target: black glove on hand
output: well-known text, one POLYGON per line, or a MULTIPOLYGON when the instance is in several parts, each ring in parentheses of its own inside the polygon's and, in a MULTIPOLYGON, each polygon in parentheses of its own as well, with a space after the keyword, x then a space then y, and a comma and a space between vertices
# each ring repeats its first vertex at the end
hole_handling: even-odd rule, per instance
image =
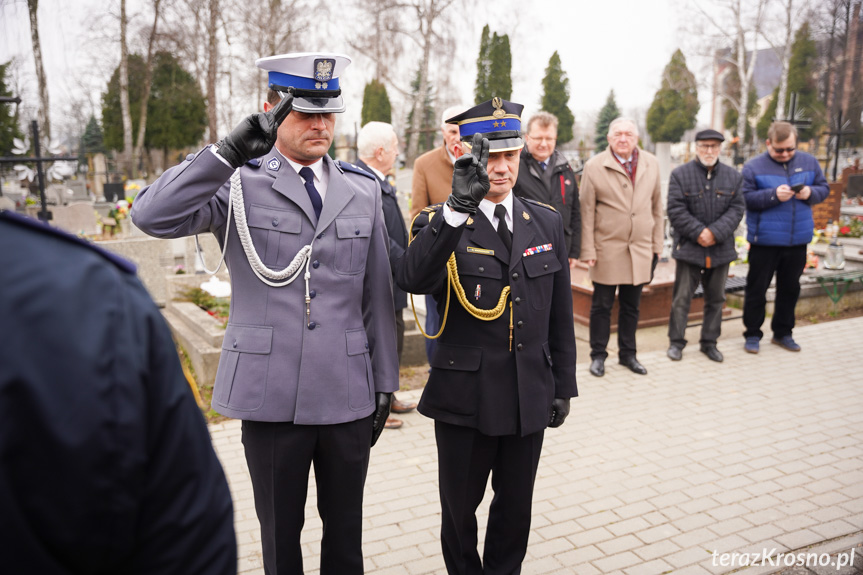
POLYGON ((270 151, 276 141, 278 128, 292 109, 293 96, 289 93, 274 107, 267 112, 253 114, 247 117, 227 136, 218 144, 218 152, 235 170, 251 159, 259 157, 270 151))
POLYGON ((376 407, 372 422, 373 428, 373 432, 371 440, 371 446, 374 446, 383 430, 389 415, 392 397, 393 393, 375 393, 376 407))
POLYGON ((475 214, 479 204, 489 191, 490 187, 489 177, 486 170, 489 154, 489 141, 478 133, 473 135, 471 153, 460 157, 455 161, 452 185, 452 192, 446 202, 454 211, 471 214, 475 214))
POLYGON ((552 403, 552 411, 549 420, 549 428, 555 428, 560 427, 564 422, 570 411, 570 398, 555 398, 552 403))

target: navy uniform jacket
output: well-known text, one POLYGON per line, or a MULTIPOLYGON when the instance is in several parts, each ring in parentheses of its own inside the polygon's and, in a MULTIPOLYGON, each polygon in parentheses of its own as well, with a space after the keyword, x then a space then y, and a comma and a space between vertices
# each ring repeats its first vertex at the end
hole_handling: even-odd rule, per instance
POLYGON ((486 322, 470 315, 452 293, 445 327, 431 362, 431 374, 417 409, 424 415, 447 423, 475 428, 485 435, 530 434, 544 429, 548 423, 553 399, 577 396, 575 361, 576 357, 569 267, 561 218, 557 212, 539 203, 513 197, 512 255, 508 257, 505 247, 491 224, 479 210, 466 225, 454 228, 444 221, 441 205, 427 208, 413 220, 413 238, 398 274, 398 284, 409 292, 434 294, 442 318, 445 314, 447 282, 446 261, 455 252, 461 284, 471 304, 484 309, 494 308, 504 286, 511 285, 513 341, 509 352, 509 304, 500 318, 486 322), (524 255, 528 249, 551 244, 550 250, 524 255))
POLYGON ((135 225, 155 237, 179 237, 211 231, 222 245, 227 240, 226 256, 232 287, 231 308, 213 394, 213 407, 222 414, 239 419, 316 425, 345 423, 367 417, 375 410, 374 393, 398 390, 398 359, 387 236, 381 209, 381 195, 375 177, 349 165, 342 166, 323 156, 330 180, 318 223, 301 177, 275 149, 258 161, 248 163, 240 169, 246 215, 252 241, 265 266, 279 271, 287 266, 303 246, 313 243, 310 271, 310 318, 306 316, 305 287, 302 275, 287 287, 270 287, 255 277, 239 239, 233 212, 227 239, 225 237, 231 174, 235 171, 207 148, 167 172, 138 195, 130 212, 135 225))
MULTIPOLYGON (((387 231, 389 238, 389 252, 391 267, 394 271, 398 266, 398 262, 403 256, 408 244, 408 237, 404 217, 399 206, 396 190, 387 180, 380 180, 370 167, 360 159, 356 164, 364 170, 375 176, 381 188, 382 194, 382 207, 387 231)), ((407 293, 394 283, 393 288, 393 297, 396 310, 404 309, 407 305, 407 293)))
POLYGON ((184 377, 168 327, 134 273, 134 266, 54 229, 7 212, 0 214, 0 469, 0 554, 3 558, 2 572, 53 575, 106 573, 200 575, 236 573, 237 557, 231 498, 225 476, 211 444, 205 423, 184 377))

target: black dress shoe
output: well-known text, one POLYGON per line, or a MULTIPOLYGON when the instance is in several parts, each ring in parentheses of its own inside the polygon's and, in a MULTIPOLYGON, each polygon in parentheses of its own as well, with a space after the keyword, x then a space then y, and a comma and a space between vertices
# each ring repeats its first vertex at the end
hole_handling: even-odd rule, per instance
POLYGON ((707 345, 701 347, 701 352, 705 354, 710 360, 717 362, 722 362, 724 358, 722 354, 715 345, 707 345))
POLYGON ((630 357, 632 358, 620 359, 619 363, 629 368, 633 372, 637 374, 643 375, 647 375, 647 369, 634 357, 630 357))
POLYGON ((676 361, 680 361, 682 358, 682 348, 672 345, 667 349, 667 355, 671 360, 676 361))
POLYGON ((589 370, 591 374, 597 377, 602 377, 605 372, 604 363, 604 359, 597 358, 592 360, 589 370))

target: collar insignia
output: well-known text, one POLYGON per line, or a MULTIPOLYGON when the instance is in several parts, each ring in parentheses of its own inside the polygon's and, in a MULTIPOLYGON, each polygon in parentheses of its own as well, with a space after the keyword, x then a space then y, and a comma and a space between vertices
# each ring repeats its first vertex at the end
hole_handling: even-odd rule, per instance
POLYGON ((268 169, 269 169, 273 171, 278 171, 280 168, 281 163, 278 158, 273 157, 268 161, 267 165, 268 169))

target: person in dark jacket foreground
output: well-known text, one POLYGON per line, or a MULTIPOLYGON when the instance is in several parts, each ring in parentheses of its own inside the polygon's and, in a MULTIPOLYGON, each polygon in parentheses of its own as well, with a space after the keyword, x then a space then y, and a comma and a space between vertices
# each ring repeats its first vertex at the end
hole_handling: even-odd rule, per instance
POLYGON ((59 575, 106 573, 169 575, 226 575, 236 573, 237 555, 231 499, 225 475, 212 447, 206 425, 183 374, 169 329, 135 274, 134 265, 42 223, 8 212, 0 212, 0 268, 4 277, 0 284, 0 548, 4 573, 59 575))
POLYGON ((676 261, 676 271, 668 333, 670 342, 667 354, 674 361, 680 360, 686 343, 685 331, 692 298, 699 281, 704 287, 704 310, 699 349, 711 360, 721 362, 723 357, 716 344, 721 331, 722 310, 725 300, 725 285, 730 263, 736 259, 734 232, 742 219, 744 211, 744 201, 740 190, 741 176, 735 169, 719 162, 720 147, 724 137, 717 130, 707 129, 696 134, 696 158, 672 171, 668 189, 667 212, 673 231, 674 246, 672 254, 676 261))
POLYGON ((545 204, 514 197, 511 191, 518 174, 521 105, 495 98, 448 120, 458 124, 463 142, 470 145, 471 153, 456 160, 451 193, 446 205, 428 206, 413 220, 414 237, 396 274, 400 287, 413 293, 434 293, 444 324, 431 366, 431 374, 419 404, 419 412, 435 420, 442 516, 441 541, 447 573, 463 575, 519 573, 530 534, 531 502, 545 428, 561 426, 569 411, 570 398, 577 395, 570 278, 561 216, 545 204), (476 510, 483 498, 489 476, 495 494, 490 507, 482 561, 478 553, 476 510))
POLYGON ((743 192, 746 205, 747 238, 750 244, 749 263, 743 313, 745 351, 758 354, 766 305, 766 293, 775 272, 776 278, 776 295, 771 327, 773 334, 772 342, 790 351, 800 351, 800 346, 793 340, 792 333, 795 322, 795 309, 800 290, 799 281, 805 266, 807 245, 812 238, 814 225, 812 206, 827 199, 829 188, 818 161, 812 155, 797 151, 797 131, 791 123, 775 121, 768 130, 767 151, 747 162, 743 169, 743 192))

